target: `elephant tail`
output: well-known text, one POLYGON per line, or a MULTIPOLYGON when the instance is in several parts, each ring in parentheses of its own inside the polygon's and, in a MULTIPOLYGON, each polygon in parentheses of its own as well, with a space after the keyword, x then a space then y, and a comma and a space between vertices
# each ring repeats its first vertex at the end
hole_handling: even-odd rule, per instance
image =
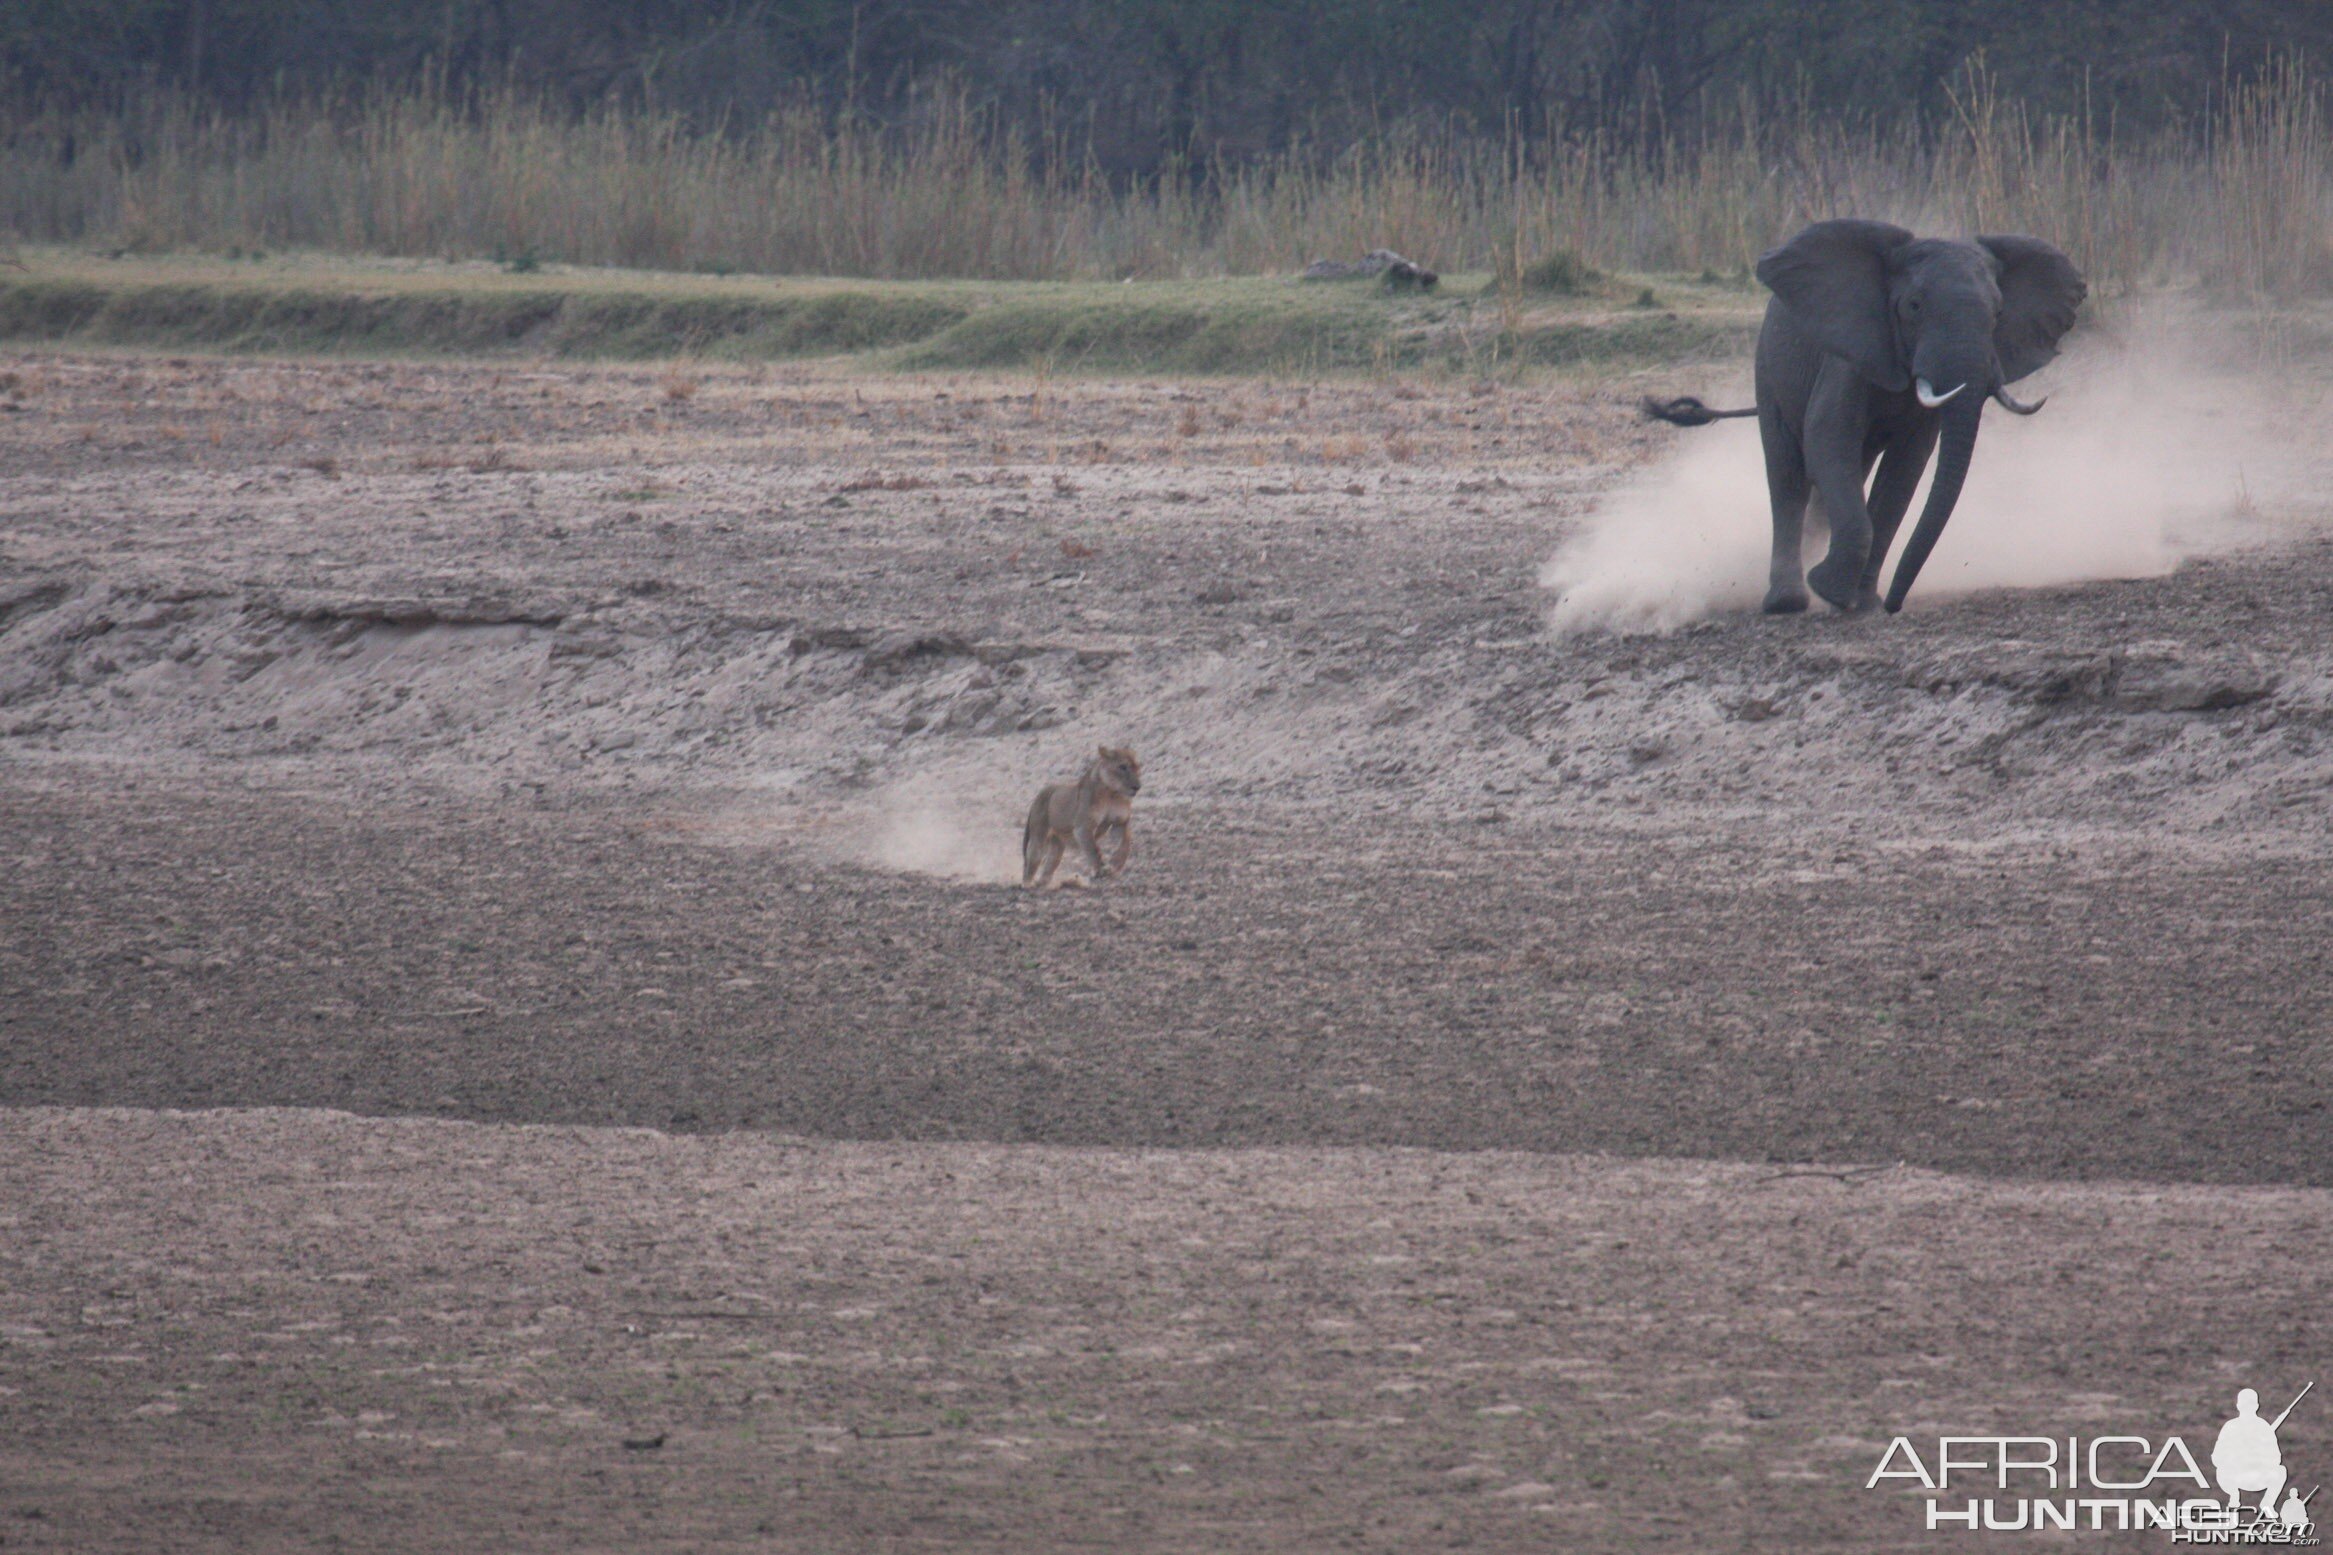
POLYGON ((1727 410, 1713 409, 1697 397, 1686 396, 1663 400, 1648 396, 1639 403, 1646 417, 1685 427, 1698 427, 1718 420, 1754 416, 1757 412, 1755 407, 1727 410))

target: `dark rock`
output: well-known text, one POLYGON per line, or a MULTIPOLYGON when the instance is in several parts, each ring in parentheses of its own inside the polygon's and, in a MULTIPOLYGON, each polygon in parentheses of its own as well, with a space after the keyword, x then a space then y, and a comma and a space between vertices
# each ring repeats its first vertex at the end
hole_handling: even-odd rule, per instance
POLYGON ((972 655, 973 649, 967 639, 952 633, 903 630, 883 633, 865 648, 864 662, 868 668, 896 669, 921 659, 941 659, 972 655))
POLYGON ((335 600, 299 600, 282 602, 277 608, 286 620, 311 624, 391 625, 399 627, 524 625, 558 627, 569 613, 562 605, 529 604, 486 595, 461 598, 366 598, 335 600))
POLYGON ((864 647, 876 639, 877 634, 868 629, 848 627, 827 627, 809 629, 795 634, 789 644, 789 652, 797 658, 816 650, 852 650, 864 647))
POLYGON ((2247 656, 2233 656, 2207 660, 2134 658, 2126 662, 2113 694, 2117 705, 2140 711, 2207 712, 2242 706, 2265 699, 2274 691, 2275 678, 2247 656))
POLYGON ((23 587, 0 590, 0 629, 4 629, 20 616, 27 616, 53 608, 67 596, 70 589, 63 583, 48 582, 23 587))
POLYGON ((1438 283, 1438 274, 1417 265, 1394 251, 1382 249, 1372 251, 1357 261, 1318 260, 1305 268, 1298 278, 1306 282, 1356 281, 1378 279, 1389 290, 1432 290, 1438 283))
POLYGON ((2103 699, 2112 694, 2120 665, 2120 653, 2058 650, 2018 641, 2005 641, 1958 653, 1907 672, 1906 683, 1916 689, 1948 695, 1973 686, 1993 686, 2039 703, 2103 699))
POLYGON ((2203 712, 2242 706, 2268 697, 2276 680, 2248 654, 2234 651, 2197 657, 2174 646, 2096 652, 2074 651, 2011 641, 1965 651, 1908 672, 1907 683, 1917 689, 1946 694, 1977 685, 1998 687, 2040 704, 2092 701, 2128 711, 2203 712))

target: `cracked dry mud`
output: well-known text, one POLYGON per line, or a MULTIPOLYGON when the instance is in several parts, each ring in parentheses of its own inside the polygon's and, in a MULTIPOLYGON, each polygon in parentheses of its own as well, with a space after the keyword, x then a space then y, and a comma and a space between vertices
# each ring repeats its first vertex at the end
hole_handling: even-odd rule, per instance
MULTIPOLYGON (((2276 541, 2149 579, 1943 598, 1892 620, 1714 618, 1663 638, 1550 635, 1538 565, 1599 497, 1668 444, 1600 386, 1071 383, 782 371, 254 362, 17 355, 0 493, 0 1403, 0 1538, 25 1549, 419 1548, 1890 1548, 1924 1542, 1912 1507, 1860 1485, 1896 1430, 2203 1429, 2239 1377, 2306 1378, 2326 1355, 2328 799, 2333 799, 2333 552, 2318 513, 2284 513, 2276 541), (1103 740, 1144 756, 1133 871, 1099 891, 1011 890, 1027 796, 1103 740)), ((2333 1432, 2296 1415, 2287 1454, 2333 1463, 2333 1432)))

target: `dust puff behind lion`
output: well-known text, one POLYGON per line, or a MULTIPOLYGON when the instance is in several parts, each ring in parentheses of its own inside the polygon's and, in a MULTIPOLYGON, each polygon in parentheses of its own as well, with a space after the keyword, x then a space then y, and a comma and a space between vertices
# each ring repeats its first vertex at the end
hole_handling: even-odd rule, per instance
POLYGON ((1141 763, 1132 749, 1099 746, 1076 782, 1045 785, 1032 803, 1023 833, 1024 886, 1039 889, 1049 886, 1066 849, 1074 841, 1084 859, 1089 884, 1123 872, 1132 852, 1131 801, 1141 788, 1141 763), (1101 843, 1114 836, 1113 857, 1105 865, 1101 843))

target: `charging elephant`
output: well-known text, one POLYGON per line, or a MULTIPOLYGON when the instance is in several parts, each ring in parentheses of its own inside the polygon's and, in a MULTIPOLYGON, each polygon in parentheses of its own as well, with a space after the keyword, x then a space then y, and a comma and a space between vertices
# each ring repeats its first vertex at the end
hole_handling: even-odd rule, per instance
POLYGON ((2024 236, 1983 236, 1972 242, 1924 239, 1889 223, 1845 219, 1817 222, 1759 260, 1756 275, 1773 292, 1755 354, 1756 408, 1717 412, 1692 399, 1645 402, 1647 413, 1682 426, 1755 413, 1759 420, 1773 514, 1773 547, 1765 612, 1793 614, 1808 607, 1808 587, 1837 609, 1857 612, 1878 603, 1878 574, 1932 452, 1942 448, 1929 498, 1899 561, 1884 604, 1898 611, 1954 509, 1968 471, 1984 404, 1989 398, 2022 416, 2040 409, 2013 399, 2006 387, 2050 362, 2088 290, 2067 256, 2044 241, 2024 236), (1810 494, 1818 496, 1831 531, 1828 553, 1802 580, 1801 530, 1810 494))

